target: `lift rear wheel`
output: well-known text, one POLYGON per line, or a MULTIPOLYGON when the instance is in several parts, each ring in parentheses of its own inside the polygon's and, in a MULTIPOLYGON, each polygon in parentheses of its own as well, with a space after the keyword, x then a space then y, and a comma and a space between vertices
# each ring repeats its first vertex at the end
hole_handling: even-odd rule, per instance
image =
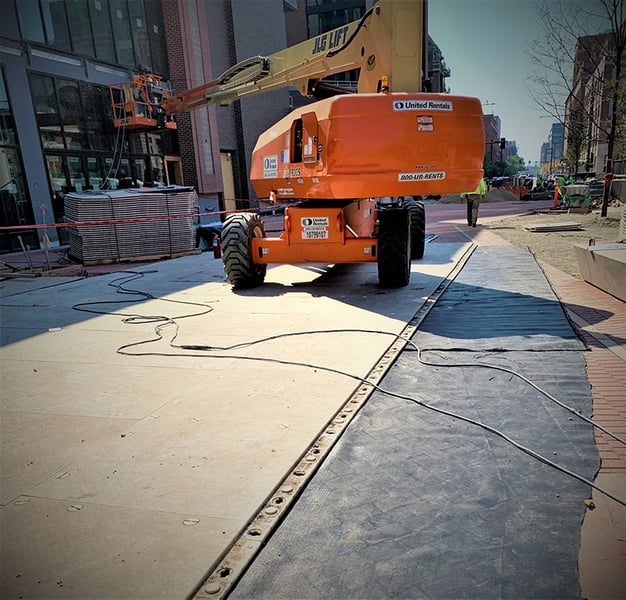
POLYGON ((410 277, 411 259, 411 247, 410 214, 408 208, 398 208, 379 211, 378 252, 378 259, 377 263, 379 283, 381 287, 402 287, 408 285, 410 277))
POLYGON ((425 229, 426 225, 424 204, 421 200, 417 200, 418 197, 408 198, 406 205, 411 215, 411 259, 420 259, 424 257, 425 243, 425 229))
POLYGON ((222 257, 225 271, 229 281, 235 289, 243 289, 257 287, 263 283, 267 268, 267 264, 255 264, 253 260, 251 239, 265 237, 264 225, 259 215, 252 213, 236 213, 228 216, 224 223, 221 239, 222 257))

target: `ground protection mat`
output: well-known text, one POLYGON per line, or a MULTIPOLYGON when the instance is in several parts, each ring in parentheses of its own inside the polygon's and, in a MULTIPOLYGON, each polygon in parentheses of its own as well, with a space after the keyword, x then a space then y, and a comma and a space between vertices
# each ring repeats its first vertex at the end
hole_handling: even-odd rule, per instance
MULTIPOLYGON (((410 401, 375 392, 343 435, 293 507, 231 594, 230 598, 482 598, 579 598, 578 555, 581 526, 590 487, 531 457, 483 428, 432 411, 410 401)), ((485 294, 505 294, 510 302, 490 302, 490 313, 477 320, 466 319, 464 329, 449 344, 460 348, 459 340, 472 340, 476 330, 487 347, 498 347, 498 351, 437 350, 423 353, 426 360, 443 364, 437 367, 421 365, 416 351, 405 350, 381 383, 382 387, 490 425, 549 459, 591 480, 600 466, 591 427, 512 374, 473 366, 448 366, 461 363, 491 363, 518 371, 554 396, 590 417, 591 401, 582 350, 541 271, 528 252, 516 248, 501 254, 479 248, 418 330, 416 340, 426 333, 444 341, 435 324, 445 330, 447 305, 466 285, 480 291, 462 303, 468 313, 481 314, 481 308, 472 305, 472 297, 481 304, 485 294), (504 328, 510 314, 517 314, 516 323, 504 328), (543 315, 548 311, 552 315, 546 324, 543 315)))

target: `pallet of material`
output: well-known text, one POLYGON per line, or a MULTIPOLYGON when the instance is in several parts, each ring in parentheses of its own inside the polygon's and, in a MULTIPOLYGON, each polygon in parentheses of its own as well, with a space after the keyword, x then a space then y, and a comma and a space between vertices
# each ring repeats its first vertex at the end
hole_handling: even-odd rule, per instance
POLYGON ((138 257, 172 257, 195 251, 195 225, 197 209, 197 194, 192 188, 180 186, 169 186, 161 188, 146 188, 76 193, 70 193, 65 196, 65 218, 69 225, 70 256, 86 264, 93 264, 133 260, 138 257))
POLYGON ((533 232, 543 232, 566 231, 572 231, 583 230, 582 224, 577 222, 560 222, 558 223, 541 223, 524 225, 524 229, 533 232))
POLYGON ((158 261, 158 260, 178 258, 185 256, 201 254, 202 251, 198 248, 194 248, 193 250, 179 253, 172 253, 153 255, 137 256, 127 257, 120 259, 83 260, 83 266, 96 266, 121 263, 132 263, 158 261))

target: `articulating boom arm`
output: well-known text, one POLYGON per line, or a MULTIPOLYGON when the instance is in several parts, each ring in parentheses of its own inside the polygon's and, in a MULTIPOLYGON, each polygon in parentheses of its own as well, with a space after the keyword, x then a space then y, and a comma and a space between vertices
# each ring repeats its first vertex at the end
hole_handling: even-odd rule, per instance
POLYGON ((227 105, 242 97, 294 85, 303 96, 311 95, 312 88, 321 78, 360 67, 358 93, 374 93, 382 91, 422 92, 425 30, 424 13, 424 0, 379 0, 361 19, 266 57, 254 57, 236 64, 215 80, 187 91, 176 94, 163 101, 161 106, 167 114, 187 111, 203 104, 227 105))

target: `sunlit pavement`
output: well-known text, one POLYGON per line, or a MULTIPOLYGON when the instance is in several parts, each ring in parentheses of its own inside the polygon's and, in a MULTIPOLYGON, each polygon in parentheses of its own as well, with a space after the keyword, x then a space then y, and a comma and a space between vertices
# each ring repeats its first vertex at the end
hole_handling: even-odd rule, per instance
MULTIPOLYGON (((304 375, 242 360, 157 356, 170 349, 166 343, 156 344, 157 355, 130 357, 117 353, 121 345, 145 341, 155 329, 149 322, 129 325, 118 315, 87 316, 71 309, 78 302, 118 301, 120 297, 110 285, 121 274, 81 279, 2 282, 2 456, 2 594, 29 597, 181 597, 187 594, 230 543, 315 435, 333 415, 354 384, 328 374, 304 375)), ((446 276, 471 238, 477 244, 505 243, 496 234, 465 225, 464 205, 427 204, 427 231, 437 235, 405 290, 377 294, 375 265, 331 270, 285 266, 270 269, 266 285, 258 291, 234 294, 225 282, 221 263, 208 253, 131 269, 146 273, 129 287, 149 292, 156 298, 132 307, 130 312, 154 315, 180 314, 181 307, 165 304, 157 298, 204 303, 212 310, 201 320, 182 321, 178 342, 224 345, 289 330, 369 327, 397 332, 420 306, 415 290, 422 299, 446 276)), ((554 289, 573 314, 592 352, 585 353, 595 408, 611 429, 626 423, 626 362, 621 356, 626 328, 624 304, 585 283, 543 267, 554 289)), ((596 497, 595 525, 585 521, 580 567, 584 598, 624 598, 623 577, 624 514, 596 497)), ((365 373, 390 342, 376 338, 356 352, 353 339, 347 333, 328 343, 298 345, 294 340, 278 342, 269 349, 278 358, 304 357, 365 373)), ((623 453, 600 436, 596 439, 604 464, 599 476, 620 494, 626 468, 623 453)), ((482 203, 479 219, 484 220, 548 209, 550 202, 482 203)))

